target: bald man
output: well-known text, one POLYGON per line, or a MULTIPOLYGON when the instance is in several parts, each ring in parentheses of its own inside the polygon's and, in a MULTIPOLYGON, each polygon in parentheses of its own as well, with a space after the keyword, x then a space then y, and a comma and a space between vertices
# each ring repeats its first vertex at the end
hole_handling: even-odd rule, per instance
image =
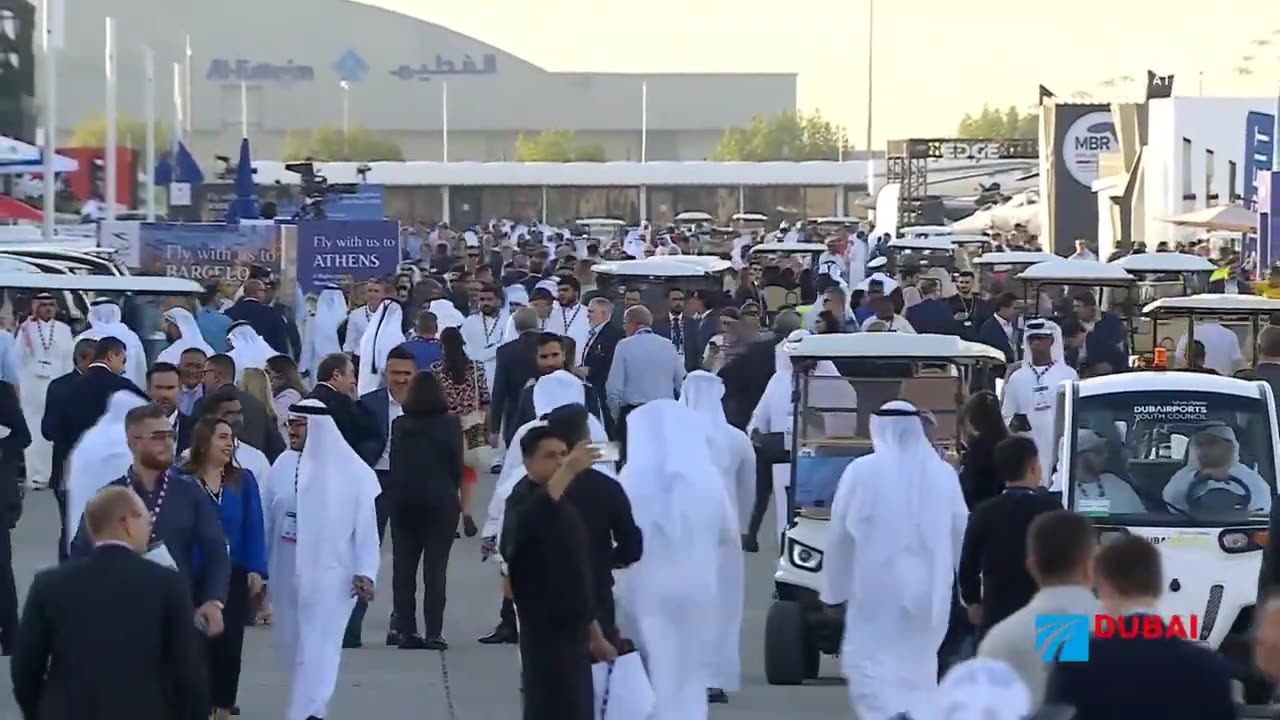
POLYGON ((623 324, 627 337, 618 342, 608 375, 606 393, 609 408, 617 419, 618 439, 625 443, 625 418, 635 408, 647 402, 660 399, 676 399, 686 374, 684 362, 671 341, 653 332, 652 327, 653 319, 650 310, 641 304, 625 309, 623 316, 623 324))
POLYGON ((225 311, 225 315, 234 321, 242 321, 247 323, 273 348, 283 353, 292 348, 295 360, 297 348, 291 345, 288 325, 280 308, 266 303, 266 285, 259 279, 248 279, 243 285, 243 295, 234 305, 225 311))

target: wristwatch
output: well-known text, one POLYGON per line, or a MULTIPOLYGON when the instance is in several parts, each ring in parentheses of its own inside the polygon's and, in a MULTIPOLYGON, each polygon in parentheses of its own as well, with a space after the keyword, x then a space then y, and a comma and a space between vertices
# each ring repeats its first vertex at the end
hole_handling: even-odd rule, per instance
POLYGON ((210 599, 206 604, 212 603, 215 606, 221 611, 225 608, 225 602, 215 599, 210 599))

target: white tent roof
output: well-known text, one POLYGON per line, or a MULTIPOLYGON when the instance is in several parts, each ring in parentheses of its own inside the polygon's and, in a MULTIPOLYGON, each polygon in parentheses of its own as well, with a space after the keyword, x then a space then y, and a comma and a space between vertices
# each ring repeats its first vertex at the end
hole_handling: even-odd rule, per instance
POLYGON ((1213 230, 1235 232, 1254 232, 1257 227, 1257 217, 1254 212, 1240 206, 1224 205, 1190 212, 1162 220, 1178 226, 1203 228, 1213 230))
MULTIPOLYGON (((42 148, 10 137, 0 136, 0 174, 21 174, 41 171, 43 167, 42 148)), ((69 157, 54 154, 54 173, 61 173, 73 172, 79 168, 79 162, 69 157)))

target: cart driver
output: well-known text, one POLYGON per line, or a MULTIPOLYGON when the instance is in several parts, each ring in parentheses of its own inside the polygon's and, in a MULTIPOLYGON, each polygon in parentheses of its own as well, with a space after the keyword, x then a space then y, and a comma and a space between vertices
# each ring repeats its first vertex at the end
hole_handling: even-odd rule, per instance
POLYGON ((1163 498, 1170 506, 1195 514, 1197 503, 1211 491, 1223 490, 1242 497, 1248 494, 1248 513, 1269 513, 1271 505, 1271 487, 1256 471, 1240 462, 1239 444, 1232 428, 1223 424, 1212 424, 1202 428, 1193 435, 1186 466, 1174 474, 1164 489, 1163 498))
POLYGON ((1107 440, 1093 430, 1081 429, 1076 432, 1076 451, 1074 511, 1084 514, 1100 513, 1113 514, 1133 514, 1146 512, 1145 506, 1130 484, 1115 474, 1106 471, 1107 440))

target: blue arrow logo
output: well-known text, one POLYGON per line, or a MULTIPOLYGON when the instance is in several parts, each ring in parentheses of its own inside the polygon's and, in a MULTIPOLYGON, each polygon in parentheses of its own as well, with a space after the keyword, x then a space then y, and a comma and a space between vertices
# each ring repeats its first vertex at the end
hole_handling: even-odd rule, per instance
POLYGON ((362 57, 352 50, 349 49, 330 66, 340 80, 347 82, 359 82, 369 72, 369 67, 362 57))

